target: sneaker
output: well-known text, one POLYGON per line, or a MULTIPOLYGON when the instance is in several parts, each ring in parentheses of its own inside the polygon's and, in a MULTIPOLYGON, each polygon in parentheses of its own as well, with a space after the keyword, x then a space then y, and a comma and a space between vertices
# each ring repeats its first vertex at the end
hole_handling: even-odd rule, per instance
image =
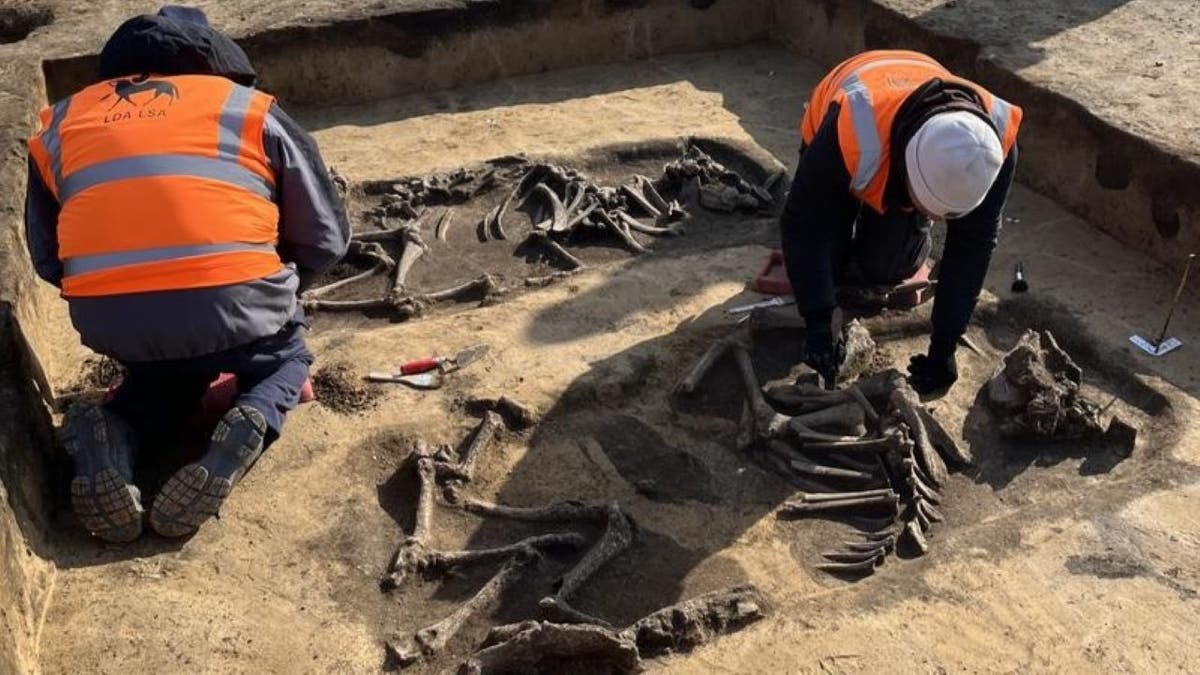
POLYGON ((236 406, 225 413, 214 431, 207 451, 201 459, 180 469, 168 479, 154 500, 150 515, 150 524, 158 534, 168 537, 182 537, 192 534, 210 517, 215 516, 235 485, 261 454, 267 425, 261 412, 248 406, 236 406))
POLYGON ((140 502, 140 492, 132 481, 133 435, 128 423, 100 406, 76 406, 67 411, 62 434, 66 451, 73 458, 76 474, 71 483, 71 501, 74 512, 83 526, 96 537, 112 543, 125 543, 135 540, 142 532, 144 510, 140 502))

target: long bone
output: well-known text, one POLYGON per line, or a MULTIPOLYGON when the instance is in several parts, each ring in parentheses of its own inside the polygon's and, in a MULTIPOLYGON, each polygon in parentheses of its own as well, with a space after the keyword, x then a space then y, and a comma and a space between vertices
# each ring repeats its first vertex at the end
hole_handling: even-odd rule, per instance
POLYGON ((847 508, 888 505, 894 509, 898 507, 898 497, 886 495, 873 496, 811 502, 800 502, 788 501, 781 506, 780 513, 786 515, 792 515, 847 508))
POLYGON ((824 465, 812 461, 786 443, 776 438, 767 443, 768 449, 786 460, 791 468, 801 473, 814 476, 869 481, 879 479, 874 473, 824 465))
POLYGON ((813 428, 825 426, 834 426, 844 429, 852 429, 863 426, 865 421, 865 415, 861 406, 856 401, 833 406, 820 410, 794 416, 788 424, 795 425, 801 425, 807 428, 813 428))
POLYGON ((661 195, 654 186, 653 181, 646 176, 638 174, 635 179, 645 199, 661 213, 664 214, 670 211, 670 205, 661 195))
POLYGON ((890 488, 882 488, 869 490, 822 493, 812 493, 800 492, 795 495, 800 502, 811 503, 835 501, 842 501, 852 499, 879 497, 886 497, 890 500, 899 498, 897 493, 890 488))
POLYGON ((405 295, 407 277, 416 261, 428 251, 428 247, 422 239, 416 227, 407 228, 404 233, 406 240, 400 259, 397 264, 390 294, 395 297, 401 297, 405 295))
POLYGON ((675 388, 675 393, 691 394, 720 358, 724 356, 737 342, 731 338, 723 338, 713 343, 688 371, 675 388))
MULTIPOLYGON (((615 501, 607 506, 607 525, 604 533, 576 565, 563 576, 554 595, 542 599, 539 604, 543 611, 576 621, 588 617, 573 608, 569 603, 583 583, 606 563, 629 547, 633 539, 633 531, 631 523, 615 501)), ((587 622, 595 622, 594 618, 587 622)))
POLYGON ((318 298, 338 289, 361 281, 387 271, 396 263, 390 259, 377 259, 376 264, 370 269, 323 286, 310 289, 301 294, 302 299, 306 301, 318 298))
POLYGON ((889 549, 883 546, 879 546, 872 549, 863 551, 836 551, 824 552, 820 555, 828 560, 835 562, 850 563, 871 560, 887 555, 889 549))
POLYGON ((440 621, 416 632, 404 647, 389 642, 389 650, 402 665, 410 664, 421 658, 432 659, 444 651, 448 643, 472 617, 489 612, 499 604, 500 599, 506 591, 526 570, 538 564, 541 555, 531 548, 526 548, 514 556, 474 595, 451 614, 440 621))

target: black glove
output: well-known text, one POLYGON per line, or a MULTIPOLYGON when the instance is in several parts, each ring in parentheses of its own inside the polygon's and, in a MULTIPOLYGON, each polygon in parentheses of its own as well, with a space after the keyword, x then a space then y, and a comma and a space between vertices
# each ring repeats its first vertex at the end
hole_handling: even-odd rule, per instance
POLYGON ((808 365, 824 379, 826 388, 831 388, 836 380, 838 372, 846 357, 846 350, 844 342, 840 335, 835 337, 831 329, 827 325, 809 329, 806 334, 805 353, 804 363, 808 365))
POLYGON ((954 354, 937 354, 932 349, 930 355, 916 355, 911 358, 908 368, 910 385, 920 394, 925 394, 946 389, 953 385, 958 379, 958 373, 954 354))

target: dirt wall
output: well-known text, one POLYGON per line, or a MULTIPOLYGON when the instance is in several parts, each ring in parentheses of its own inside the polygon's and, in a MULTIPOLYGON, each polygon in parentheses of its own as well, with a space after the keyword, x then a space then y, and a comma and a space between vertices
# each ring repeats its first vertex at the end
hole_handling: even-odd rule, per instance
POLYGON ((49 504, 46 458, 49 453, 50 426, 32 380, 28 351, 8 305, 0 302, 0 410, 4 411, 4 421, 0 426, 0 673, 37 673, 37 636, 53 583, 54 567, 44 556, 49 504))
POLYGON ((69 322, 65 303, 57 296, 57 289, 36 277, 26 248, 24 234, 24 204, 27 180, 27 139, 37 126, 37 113, 46 100, 39 64, 31 59, 7 57, 0 47, 0 300, 11 303, 14 314, 37 357, 36 367, 45 371, 51 385, 61 385, 66 377, 75 371, 84 351, 69 322))
MULTIPOLYGON (((260 74, 261 86, 289 105, 325 106, 373 101, 416 91, 447 88, 541 71, 739 45, 767 38, 771 9, 768 0, 508 0, 501 2, 474 2, 451 8, 433 2, 402 6, 392 14, 350 16, 331 22, 269 30, 238 38, 260 74)), ((96 71, 94 54, 47 62, 44 67, 51 99, 67 94, 88 82, 96 71)))
POLYGON ((25 140, 36 124, 37 109, 45 98, 41 88, 41 73, 36 62, 0 55, 0 673, 37 673, 37 636, 53 583, 54 567, 46 558, 45 534, 51 508, 47 465, 52 455, 51 424, 43 398, 50 386, 46 372, 65 372, 77 367, 73 356, 80 348, 54 289, 36 278, 24 244, 23 211, 27 175, 25 140))
POLYGON ((956 35, 940 33, 872 0, 775 0, 774 38, 809 58, 831 65, 862 49, 889 48, 913 49, 931 54, 959 74, 978 82, 997 94, 1023 107, 1025 116, 1020 135, 1021 156, 1018 179, 1122 242, 1167 264, 1176 264, 1190 251, 1200 249, 1200 193, 1190 187, 1200 183, 1200 164, 1103 120, 1064 93, 1035 84, 992 60, 983 44, 956 35))

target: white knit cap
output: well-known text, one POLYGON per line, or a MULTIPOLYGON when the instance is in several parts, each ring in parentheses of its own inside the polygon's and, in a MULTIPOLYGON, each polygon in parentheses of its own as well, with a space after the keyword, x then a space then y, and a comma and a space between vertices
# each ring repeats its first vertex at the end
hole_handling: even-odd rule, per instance
POLYGON ((980 117, 965 110, 934 115, 919 128, 906 147, 906 163, 910 189, 917 206, 931 214, 940 217, 965 215, 980 205, 996 179, 1004 159, 1001 145, 995 130, 980 117))

